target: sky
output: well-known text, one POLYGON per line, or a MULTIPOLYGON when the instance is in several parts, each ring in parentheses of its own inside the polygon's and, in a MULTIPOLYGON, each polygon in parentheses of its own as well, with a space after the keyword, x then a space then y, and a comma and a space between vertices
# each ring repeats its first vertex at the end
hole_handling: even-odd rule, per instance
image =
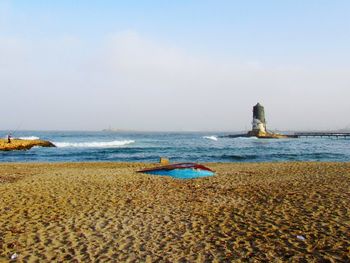
POLYGON ((251 129, 252 107, 258 102, 265 106, 268 130, 326 130, 350 128, 350 33, 350 1, 344 0, 239 0, 116 1, 62 0, 58 1, 20 0, 0 0, 0 66, 1 130, 13 130, 19 127, 28 130, 100 130, 106 128, 151 131, 237 131, 251 129))

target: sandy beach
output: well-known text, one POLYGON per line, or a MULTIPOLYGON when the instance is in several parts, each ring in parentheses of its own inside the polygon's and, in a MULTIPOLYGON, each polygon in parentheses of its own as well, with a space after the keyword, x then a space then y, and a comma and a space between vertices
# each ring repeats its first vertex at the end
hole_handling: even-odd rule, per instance
POLYGON ((7 262, 16 252, 18 262, 225 262, 237 261, 266 262, 321 262, 350 262, 350 163, 292 163, 206 164, 217 172, 215 176, 191 180, 182 180, 136 173, 140 169, 153 166, 155 164, 120 163, 0 164, 0 261, 7 262))

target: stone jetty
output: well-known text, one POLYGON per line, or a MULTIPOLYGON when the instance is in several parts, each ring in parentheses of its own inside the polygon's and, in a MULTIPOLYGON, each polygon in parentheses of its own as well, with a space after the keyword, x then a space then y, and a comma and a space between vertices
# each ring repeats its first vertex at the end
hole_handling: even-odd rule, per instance
POLYGON ((28 150, 35 146, 46 147, 56 147, 52 142, 38 139, 36 140, 28 140, 13 138, 9 143, 7 139, 0 139, 0 151, 4 151, 21 150, 28 150))

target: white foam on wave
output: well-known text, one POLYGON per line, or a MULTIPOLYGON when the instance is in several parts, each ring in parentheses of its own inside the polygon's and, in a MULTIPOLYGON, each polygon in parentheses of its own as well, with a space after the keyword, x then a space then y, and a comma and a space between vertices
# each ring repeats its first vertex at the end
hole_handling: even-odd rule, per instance
POLYGON ((257 137, 254 136, 250 137, 238 137, 234 139, 248 140, 254 140, 259 138, 257 137))
POLYGON ((124 140, 120 141, 118 140, 114 140, 116 141, 102 142, 54 142, 54 144, 58 147, 67 147, 74 148, 72 147, 83 148, 110 148, 119 147, 134 143, 136 141, 132 140, 124 140))
POLYGON ((26 137, 19 137, 19 139, 24 140, 39 140, 40 138, 36 136, 28 136, 26 137))
POLYGON ((217 137, 213 135, 214 136, 203 136, 204 139, 207 139, 216 141, 219 139, 217 137))

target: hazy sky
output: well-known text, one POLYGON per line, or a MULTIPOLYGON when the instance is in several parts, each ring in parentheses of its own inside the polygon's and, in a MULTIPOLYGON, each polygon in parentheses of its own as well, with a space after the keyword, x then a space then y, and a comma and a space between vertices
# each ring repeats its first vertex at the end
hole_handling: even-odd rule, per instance
POLYGON ((21 129, 58 130, 99 130, 110 126, 114 128, 144 130, 244 130, 250 127, 253 105, 259 102, 264 105, 267 116, 268 128, 284 130, 331 129, 350 127, 350 1, 328 0, 262 0, 192 1, 188 0, 166 1, 106 1, 68 0, 52 1, 40 0, 22 1, 0 0, 0 82, 1 114, 0 129, 14 129, 21 124, 21 129))

